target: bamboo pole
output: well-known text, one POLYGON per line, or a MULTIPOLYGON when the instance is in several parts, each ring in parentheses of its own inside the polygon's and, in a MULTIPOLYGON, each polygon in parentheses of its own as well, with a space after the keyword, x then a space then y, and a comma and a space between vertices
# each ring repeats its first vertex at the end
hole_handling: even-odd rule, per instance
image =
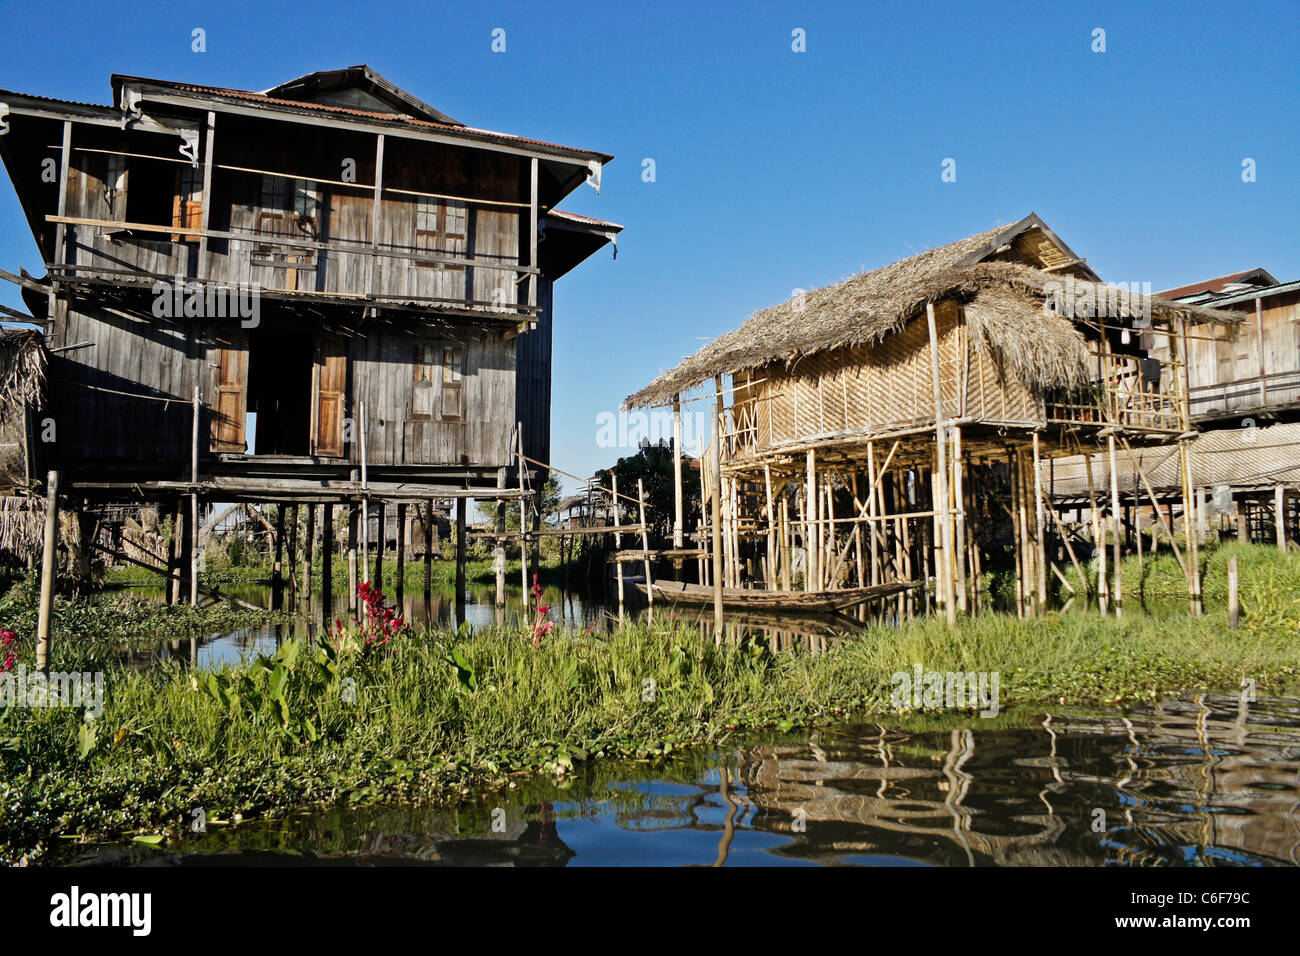
POLYGON ((792 590, 790 569, 792 544, 790 539, 791 531, 789 516, 789 499, 783 494, 781 500, 781 585, 783 592, 792 590))
POLYGON ((1099 609, 1103 616, 1107 613, 1109 605, 1110 586, 1106 570, 1106 562, 1100 512, 1096 495, 1092 464, 1092 456, 1090 452, 1083 452, 1090 505, 1090 522, 1092 526, 1094 552, 1098 554, 1098 578, 1097 593, 1099 609))
POLYGON ((648 604, 653 605, 653 592, 645 509, 643 480, 638 477, 638 498, 642 548, 645 553, 644 570, 646 586, 646 591, 648 604))
POLYGON ((348 609, 354 612, 357 608, 358 592, 358 533, 359 515, 357 502, 352 501, 348 503, 348 526, 347 559, 348 591, 348 609))
POLYGON ((721 479, 721 446, 723 439, 723 420, 724 412, 721 375, 715 375, 715 404, 713 449, 711 457, 712 471, 711 519, 712 573, 714 612, 715 641, 721 643, 724 625, 723 608, 723 573, 721 549, 721 503, 720 499, 721 479))
MULTIPOLYGON (((965 615, 970 611, 968 594, 967 557, 967 540, 964 495, 964 469, 965 465, 962 449, 962 436, 960 426, 954 426, 951 430, 953 446, 953 496, 955 507, 955 551, 956 587, 958 610, 965 615)), ((900 540, 903 534, 900 521, 900 540)), ((898 509, 905 512, 906 507, 898 509)))
POLYGON ((944 558, 942 564, 944 571, 941 576, 943 585, 945 612, 948 625, 953 628, 956 622, 956 613, 953 577, 950 568, 953 543, 953 531, 950 512, 948 508, 947 461, 947 430, 944 420, 939 349, 934 305, 928 302, 926 308, 930 344, 937 456, 936 474, 938 498, 943 510, 940 529, 944 558))
POLYGON ((1283 484, 1277 484, 1274 490, 1274 515, 1276 542, 1278 550, 1285 555, 1287 549, 1285 511, 1286 498, 1283 484))
POLYGON ((60 477, 59 471, 52 470, 47 473, 45 522, 42 557, 35 666, 40 673, 47 674, 51 640, 52 613, 55 583, 58 534, 58 500, 60 477))
MULTIPOLYGON (((618 500, 617 474, 611 469, 610 473, 613 508, 615 550, 621 550, 621 507, 618 500)), ((616 562, 617 591, 621 618, 622 615, 625 593, 623 562, 616 562)))
POLYGON ((1108 439, 1109 477, 1111 488, 1111 503, 1114 544, 1113 568, 1114 580, 1112 596, 1115 618, 1122 619, 1122 531, 1120 517, 1120 503, 1118 482, 1119 474, 1116 458, 1116 445, 1114 434, 1109 434, 1108 439))
POLYGON ((764 463, 764 483, 767 521, 766 554, 767 565, 765 569, 764 578, 766 585, 769 589, 776 589, 776 521, 774 507, 770 466, 764 463))
POLYGON ((1039 613, 1045 613, 1047 605, 1047 558, 1046 554, 1044 509, 1045 505, 1041 474, 1041 450, 1039 433, 1035 430, 1032 434, 1033 462, 1033 477, 1035 500, 1035 513, 1037 592, 1039 613))
POLYGON ((395 596, 399 609, 404 607, 404 586, 406 555, 406 533, 407 503, 401 502, 396 505, 397 538, 396 543, 396 573, 395 596))
POLYGON ((1228 625, 1230 629, 1237 629, 1239 622, 1239 611, 1240 607, 1239 592, 1239 579, 1238 560, 1236 555, 1231 555, 1228 560, 1227 568, 1228 580, 1228 625))
MULTIPOLYGON (((190 603, 191 607, 197 607, 199 602, 198 575, 198 542, 199 532, 198 495, 195 493, 190 495, 190 541, 191 545, 189 553, 190 603)), ((191 460, 190 478, 191 482, 197 484, 198 479, 200 401, 200 389, 197 383, 193 387, 191 460)), ((208 200, 205 192, 204 201, 208 200)))
POLYGON ((818 515, 818 505, 820 496, 816 480, 816 460, 815 449, 809 448, 806 454, 805 531, 805 591, 810 592, 820 590, 821 583, 819 561, 820 548, 818 515))
MULTIPOLYGON (((673 398, 673 457, 674 479, 674 508, 673 545, 674 549, 681 550, 684 546, 684 511, 682 465, 682 423, 680 394, 675 394, 673 398)), ((680 559, 674 559, 674 574, 677 579, 682 579, 682 563, 680 559)))
POLYGON ((313 562, 314 558, 314 542, 316 530, 316 518, 317 506, 313 504, 307 504, 307 523, 304 554, 303 585, 304 596, 309 610, 311 603, 313 562))
POLYGON ((523 426, 521 421, 516 424, 518 460, 518 478, 521 495, 519 503, 520 515, 520 547, 522 602, 525 615, 529 612, 531 604, 528 576, 527 531, 527 508, 524 496, 526 489, 526 468, 524 458, 523 426))

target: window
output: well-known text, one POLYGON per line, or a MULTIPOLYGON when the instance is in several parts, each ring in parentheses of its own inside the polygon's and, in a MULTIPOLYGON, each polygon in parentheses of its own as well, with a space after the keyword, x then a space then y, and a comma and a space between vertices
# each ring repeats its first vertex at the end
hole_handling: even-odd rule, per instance
MULTIPOLYGON (((464 203, 427 197, 418 197, 415 218, 415 245, 417 249, 457 256, 464 255, 468 219, 467 208, 464 203)), ((463 269, 463 266, 447 266, 441 263, 428 262, 419 264, 444 268, 463 269)))
POLYGON ((104 199, 111 218, 120 219, 122 211, 118 205, 118 200, 126 186, 126 157, 119 154, 112 154, 107 157, 107 163, 104 181, 104 199))
MULTIPOLYGON (((170 227, 174 225, 175 206, 179 183, 172 164, 136 157, 130 157, 127 166, 130 172, 127 196, 125 222, 170 227)), ((165 240, 165 234, 147 233, 144 238, 156 240, 165 240)))
POLYGON ((463 348, 456 346, 448 346, 443 349, 442 399, 441 418, 445 421, 460 421, 463 417, 462 392, 463 388, 463 348))
POLYGON ((414 346, 413 371, 412 418, 419 420, 431 420, 435 418, 450 422, 461 421, 464 417, 463 393, 464 351, 462 346, 419 343, 414 346))
POLYGON ((286 215, 285 188, 287 179, 263 173, 262 178, 260 205, 257 224, 257 232, 269 235, 283 235, 287 232, 286 225, 286 215))
MULTIPOLYGON (((202 228, 203 175, 201 168, 190 166, 182 166, 177 169, 171 226, 178 229, 196 230, 202 228)), ((200 238, 197 234, 176 233, 171 236, 173 242, 198 242, 200 238)))

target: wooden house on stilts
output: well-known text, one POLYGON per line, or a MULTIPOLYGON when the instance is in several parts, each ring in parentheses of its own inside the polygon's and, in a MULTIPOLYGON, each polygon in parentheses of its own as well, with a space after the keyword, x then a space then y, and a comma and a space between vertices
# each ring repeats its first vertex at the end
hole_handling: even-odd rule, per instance
MULTIPOLYGON (((350 536, 355 551, 358 506, 455 507, 463 529, 466 500, 527 499, 542 485, 539 463, 549 461, 552 283, 615 238, 621 226, 563 212, 556 205, 585 183, 598 187, 609 154, 466 126, 362 66, 310 74, 261 92, 114 75, 112 105, 98 106, 0 90, 0 153, 39 249, 42 278, 0 271, 20 286, 31 316, 11 315, 42 327, 49 357, 47 389, 35 416, 45 433, 30 449, 29 474, 60 473, 63 499, 79 508, 107 502, 148 501, 183 512, 189 560, 168 554, 175 578, 192 578, 192 530, 204 503, 250 501, 351 507, 350 536)), ((332 507, 321 513, 329 536, 332 507)))
MULTIPOLYGON (((1239 317, 1151 297, 1139 289, 1108 286, 1035 214, 1019 222, 928 251, 759 312, 626 399, 628 408, 682 403, 692 388, 711 385, 719 473, 706 483, 705 516, 716 515, 696 536, 713 553, 700 572, 725 587, 817 592, 887 583, 934 582, 890 599, 899 615, 940 606, 949 617, 988 605, 981 574, 1001 563, 1014 573, 1018 613, 1039 613, 1047 602, 1050 576, 1063 576, 1057 550, 1078 566, 1083 560, 1045 493, 1043 471, 1054 458, 1100 449, 1168 445, 1185 464, 1190 431, 1185 361, 1188 320, 1234 322, 1239 317)), ((1106 554, 1118 541, 1118 502, 1093 497, 1090 510, 1104 602, 1120 608, 1119 581, 1108 583, 1106 554)), ((1200 602, 1194 555, 1186 563, 1190 598, 1200 602)))

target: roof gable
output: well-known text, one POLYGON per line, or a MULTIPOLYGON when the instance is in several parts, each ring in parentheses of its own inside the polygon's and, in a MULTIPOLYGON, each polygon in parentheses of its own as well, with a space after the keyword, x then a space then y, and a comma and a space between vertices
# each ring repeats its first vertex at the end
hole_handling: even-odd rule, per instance
POLYGON ((392 83, 365 64, 342 69, 313 72, 286 82, 263 92, 267 96, 302 102, 379 112, 456 126, 464 125, 392 83))

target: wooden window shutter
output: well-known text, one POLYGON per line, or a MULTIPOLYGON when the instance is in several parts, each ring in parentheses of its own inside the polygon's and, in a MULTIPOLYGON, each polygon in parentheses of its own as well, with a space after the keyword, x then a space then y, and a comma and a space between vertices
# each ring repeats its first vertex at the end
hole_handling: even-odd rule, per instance
POLYGON ((244 453, 246 449, 245 422, 247 407, 248 350, 245 333, 241 330, 215 349, 214 398, 211 410, 211 451, 221 453, 244 453))
POLYGON ((327 457, 344 457, 343 425, 345 410, 347 359, 346 343, 339 337, 332 335, 322 335, 318 348, 318 357, 315 370, 316 386, 316 405, 313 426, 312 454, 327 457))

